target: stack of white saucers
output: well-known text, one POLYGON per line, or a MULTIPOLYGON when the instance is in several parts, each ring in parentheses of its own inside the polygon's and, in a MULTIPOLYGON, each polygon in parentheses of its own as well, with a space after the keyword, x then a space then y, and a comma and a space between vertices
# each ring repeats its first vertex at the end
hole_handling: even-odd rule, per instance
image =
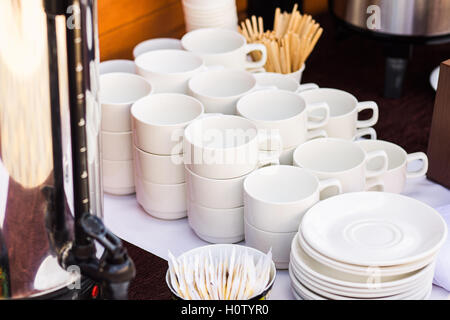
POLYGON ((377 192, 366 192, 362 193, 349 193, 333 197, 318 203, 305 214, 298 233, 292 242, 289 271, 293 293, 296 298, 311 300, 332 299, 336 300, 359 299, 391 299, 420 300, 427 299, 431 292, 436 257, 447 235, 447 229, 444 221, 434 209, 416 200, 396 194, 377 192))
POLYGON ((182 0, 185 20, 186 30, 189 31, 201 28, 226 28, 234 30, 237 30, 237 25, 238 21, 237 14, 237 10, 235 0, 218 0, 214 1, 208 0, 182 0))

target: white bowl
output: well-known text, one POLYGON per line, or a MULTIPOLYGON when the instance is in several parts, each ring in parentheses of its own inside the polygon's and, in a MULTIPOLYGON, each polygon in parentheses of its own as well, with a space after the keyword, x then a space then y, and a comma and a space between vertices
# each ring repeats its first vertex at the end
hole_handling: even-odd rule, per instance
POLYGON ((149 214, 157 218, 165 220, 174 220, 186 217, 186 192, 185 183, 177 184, 156 184, 145 181, 141 177, 136 177, 135 181, 136 187, 136 198, 138 202, 144 209, 149 214))
POLYGON ((236 243, 242 241, 244 238, 244 231, 243 220, 244 212, 243 207, 228 209, 216 209, 204 207, 190 201, 188 201, 188 218, 189 224, 196 234, 202 239, 211 243, 236 243))
POLYGON ((447 227, 445 222, 436 210, 417 200, 397 194, 378 192, 359 192, 339 195, 322 201, 309 210, 303 218, 300 229, 304 238, 309 245, 323 255, 344 263, 366 266, 393 266, 411 263, 435 254, 439 251, 447 236, 447 227))
POLYGON ((102 165, 103 187, 105 192, 115 195, 126 195, 135 193, 134 176, 134 167, 133 160, 121 161, 116 161, 102 160, 102 165))
POLYGON ((102 158, 106 160, 116 161, 120 161, 133 160, 132 132, 113 132, 101 131, 102 139, 102 158))
POLYGON ((245 237, 246 245, 257 249, 261 251, 266 252, 271 248, 274 261, 277 269, 287 269, 289 264, 290 258, 290 245, 297 232, 277 233, 269 232, 261 230, 251 225, 244 219, 245 233, 245 237))
POLYGON ((100 63, 99 68, 99 74, 101 75, 109 73, 113 73, 118 72, 135 74, 136 72, 135 65, 134 61, 125 59, 116 59, 112 60, 107 60, 100 63))
POLYGON ((183 154, 167 155, 157 155, 143 151, 134 146, 134 154, 136 175, 143 178, 146 181, 158 184, 179 184, 185 182, 185 176, 183 160, 183 154))
MULTIPOLYGON (((181 42, 179 39, 169 38, 157 38, 153 39, 150 39, 142 42, 135 46, 133 50, 133 55, 135 59, 140 55, 149 51, 159 50, 164 49, 177 49, 182 50, 181 42)), ((134 67, 134 61, 133 64, 134 67)))
POLYGON ((102 130, 112 132, 126 132, 131 131, 130 109, 133 103, 140 99, 149 95, 153 92, 153 88, 151 84, 142 77, 138 75, 119 72, 105 74, 100 76, 100 99, 102 111, 101 118, 101 126, 102 130))

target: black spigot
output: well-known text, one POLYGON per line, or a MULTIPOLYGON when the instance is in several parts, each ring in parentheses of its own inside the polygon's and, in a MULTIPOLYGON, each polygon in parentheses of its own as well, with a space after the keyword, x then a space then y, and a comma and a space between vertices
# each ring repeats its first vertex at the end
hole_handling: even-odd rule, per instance
POLYGON ((90 250, 88 256, 84 247, 78 248, 76 242, 70 250, 64 265, 77 265, 80 269, 82 274, 100 284, 100 298, 105 299, 115 299, 120 300, 127 299, 128 295, 128 288, 131 281, 135 275, 135 267, 133 261, 129 258, 126 248, 123 247, 121 240, 107 229, 100 218, 87 213, 80 219, 80 226, 91 241, 96 240, 104 249, 103 256, 99 259, 95 258, 95 253, 90 250))

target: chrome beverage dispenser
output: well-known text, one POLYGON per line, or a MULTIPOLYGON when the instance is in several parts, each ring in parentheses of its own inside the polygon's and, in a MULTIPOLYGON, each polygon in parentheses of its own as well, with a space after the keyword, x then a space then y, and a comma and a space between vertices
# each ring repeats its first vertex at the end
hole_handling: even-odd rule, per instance
POLYGON ((120 240, 105 228, 101 219, 103 215, 103 197, 100 160, 100 126, 101 112, 98 97, 98 42, 96 0, 1 0, 0 5, 0 298, 53 298, 72 299, 90 297, 126 299, 129 284, 135 273, 134 266, 120 240), (98 259, 97 248, 103 252, 98 259))

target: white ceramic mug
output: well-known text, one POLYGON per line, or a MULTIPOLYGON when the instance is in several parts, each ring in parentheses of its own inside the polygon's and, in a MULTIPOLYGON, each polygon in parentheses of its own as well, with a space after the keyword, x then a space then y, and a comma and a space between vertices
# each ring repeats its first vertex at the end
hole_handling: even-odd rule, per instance
POLYGON ((196 120, 185 129, 183 143, 184 157, 184 161, 187 167, 193 172, 200 176, 213 179, 229 179, 239 177, 247 174, 259 167, 278 163, 279 154, 283 148, 281 138, 278 134, 268 134, 258 131, 257 127, 249 120, 241 117, 228 115, 216 115, 196 120), (264 152, 262 147, 268 145, 274 146, 272 152, 264 152))
POLYGON ((101 133, 102 137, 101 141, 102 145, 102 158, 106 160, 118 161, 133 160, 133 151, 132 132, 110 132, 102 131, 101 133))
POLYGON ((423 177, 427 173, 428 167, 428 159, 426 154, 422 152, 418 152, 409 154, 401 147, 393 143, 380 140, 363 140, 356 143, 363 148, 367 152, 382 150, 386 152, 388 159, 388 170, 380 177, 384 183, 384 192, 401 193, 403 190, 407 179, 410 178, 423 177), (416 171, 408 171, 408 164, 419 159, 422 163, 421 168, 416 171))
POLYGON ((228 209, 216 209, 204 207, 188 200, 188 221, 190 226, 199 237, 204 240, 211 243, 234 243, 242 241, 244 238, 244 231, 243 220, 244 212, 243 207, 228 209))
POLYGON ((203 115, 204 111, 203 104, 196 99, 186 95, 174 93, 162 93, 151 95, 138 101, 132 106, 131 111, 133 130, 133 137, 135 146, 146 152, 161 155, 179 154, 183 152, 182 147, 182 140, 184 129, 191 122, 203 115))
POLYGON ((203 103, 206 113, 218 113, 232 115, 236 115, 236 104, 239 99, 249 93, 259 88, 259 87, 253 74, 249 72, 237 70, 212 70, 197 75, 189 81, 189 93, 203 103))
POLYGON ((308 131, 325 126, 329 119, 330 113, 328 105, 324 103, 310 104, 306 106, 305 100, 295 93, 282 90, 270 89, 254 92, 249 94, 240 99, 237 104, 237 113, 253 122, 259 129, 272 130, 277 130, 282 138, 284 148, 287 149, 300 144, 308 140, 319 137, 326 137, 324 130, 308 131), (324 113, 323 118, 317 121, 311 121, 308 116, 315 111, 320 111, 324 113))
POLYGON ((102 160, 102 168, 103 188, 105 192, 110 194, 117 195, 126 195, 135 193, 134 169, 133 160, 121 161, 116 161, 102 160))
POLYGON ((227 68, 234 68, 242 70, 260 68, 264 66, 267 60, 267 54, 266 47, 262 44, 247 44, 246 39, 238 32, 226 29, 214 28, 203 28, 186 33, 181 40, 183 47, 187 50, 195 53, 201 56, 204 60, 206 65, 221 65, 227 68), (246 59, 249 52, 259 51, 261 54, 261 60, 253 62, 246 59))
POLYGON ((287 269, 289 265, 290 251, 291 244, 297 232, 276 233, 264 231, 254 227, 244 218, 244 222, 245 242, 247 246, 254 248, 262 252, 268 252, 271 248, 272 252, 272 258, 277 269, 287 269))
POLYGON ((146 181, 158 184, 179 184, 185 182, 185 177, 183 159, 183 154, 165 155, 159 155, 145 152, 134 146, 134 151, 135 171, 137 176, 140 177, 146 181))
POLYGON ((175 49, 179 50, 183 49, 180 39, 168 38, 153 38, 155 39, 150 39, 142 42, 135 46, 133 50, 133 55, 135 60, 139 56, 147 52, 151 51, 167 49, 175 49))
MULTIPOLYGON (((309 141, 301 145, 295 150, 293 158, 294 165, 310 170, 320 179, 336 178, 341 182, 342 188, 342 193, 362 191, 375 188, 375 184, 367 184, 366 179, 380 177, 387 171, 388 165, 388 158, 386 152, 379 150, 367 153, 359 145, 354 142, 342 139, 332 138, 322 138, 309 141), (375 163, 379 164, 374 168, 369 168, 369 163, 375 163)), ((378 189, 383 190, 382 184, 380 184, 378 189)))
POLYGON ((324 128, 327 132, 329 137, 339 138, 353 140, 366 135, 370 135, 371 139, 376 139, 376 133, 374 129, 369 127, 374 126, 378 120, 379 111, 376 103, 372 101, 359 102, 354 96, 347 92, 341 90, 324 88, 312 90, 307 90, 300 93, 300 95, 305 101, 307 105, 321 102, 329 104, 330 110, 330 120, 324 128), (372 110, 373 114, 371 118, 367 120, 358 120, 358 114, 362 111, 367 109, 372 110))
POLYGON ((185 183, 177 184, 157 184, 145 181, 139 177, 135 177, 136 191, 136 197, 137 201, 144 209, 149 214, 157 218, 165 220, 174 220, 186 217, 186 190, 185 183))
POLYGON ((297 82, 293 77, 289 75, 271 72, 262 72, 258 73, 254 73, 258 85, 262 87, 270 87, 272 86, 282 90, 299 93, 308 89, 316 89, 320 87, 316 84, 312 83, 307 83, 300 85, 298 80, 297 82))
POLYGON ((236 178, 228 179, 212 179, 203 177, 193 172, 186 166, 185 171, 186 182, 189 196, 191 201, 205 207, 220 209, 224 209, 240 207, 244 206, 243 195, 243 182, 247 175, 244 175, 236 178))
POLYGON ((152 85, 156 93, 179 93, 188 94, 188 81, 197 74, 208 70, 203 61, 202 58, 188 51, 168 49, 166 50, 160 50, 150 51, 138 56, 135 60, 137 73, 147 79, 152 85))
POLYGON ((99 74, 101 75, 109 73, 117 73, 115 72, 127 73, 136 74, 136 70, 134 61, 125 59, 116 59, 112 60, 107 60, 100 63, 99 68, 99 74))
POLYGON ((246 220, 253 226, 264 231, 273 232, 293 232, 298 229, 302 218, 306 211, 321 199, 331 195, 335 195, 340 194, 342 190, 340 181, 336 179, 329 179, 320 181, 316 176, 305 169, 292 166, 278 165, 280 166, 272 166, 259 169, 248 175, 244 182, 244 203, 246 220))
POLYGON ((100 99, 102 111, 101 126, 103 131, 118 132, 124 132, 131 131, 130 109, 132 104, 138 100, 151 94, 153 90, 151 84, 141 76, 127 73, 118 73, 108 73, 100 76, 100 99))

